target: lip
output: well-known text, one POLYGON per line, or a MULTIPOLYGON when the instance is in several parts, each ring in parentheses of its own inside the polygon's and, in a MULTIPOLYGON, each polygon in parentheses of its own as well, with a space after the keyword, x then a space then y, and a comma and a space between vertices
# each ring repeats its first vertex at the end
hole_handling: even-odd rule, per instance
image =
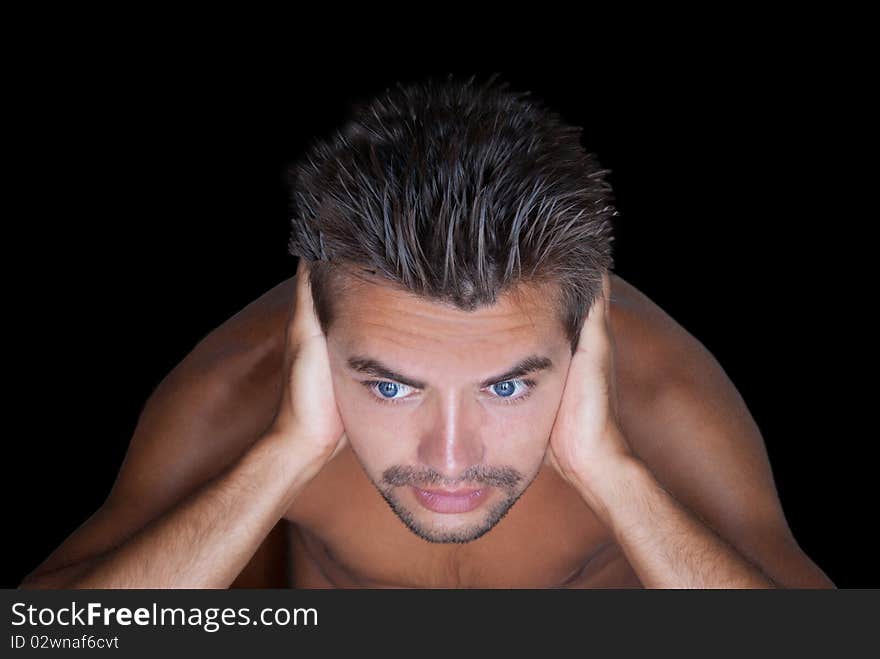
POLYGON ((434 512, 448 514, 457 514, 471 511, 480 506, 488 496, 490 488, 486 487, 475 489, 462 489, 454 491, 438 490, 425 490, 412 486, 413 491, 417 499, 422 506, 434 512))

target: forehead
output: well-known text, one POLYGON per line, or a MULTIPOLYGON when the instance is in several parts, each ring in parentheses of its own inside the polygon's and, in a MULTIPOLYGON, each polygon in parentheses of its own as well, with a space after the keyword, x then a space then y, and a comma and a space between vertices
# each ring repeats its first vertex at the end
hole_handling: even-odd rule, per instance
POLYGON ((329 336, 352 350, 386 347, 390 344, 400 349, 433 350, 447 350, 453 345, 458 352, 485 349, 495 350, 502 345, 514 346, 517 353, 528 347, 550 349, 566 341, 551 289, 546 286, 520 286, 514 294, 508 293, 499 296, 495 304, 467 312, 452 305, 419 297, 415 294, 397 289, 381 279, 366 276, 347 280, 333 301, 335 319, 329 336))

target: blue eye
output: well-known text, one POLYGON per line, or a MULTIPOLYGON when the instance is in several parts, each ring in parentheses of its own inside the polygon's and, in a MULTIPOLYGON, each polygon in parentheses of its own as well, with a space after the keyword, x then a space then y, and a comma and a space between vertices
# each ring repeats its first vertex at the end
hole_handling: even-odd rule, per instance
POLYGON ((407 389, 406 385, 399 384, 394 382, 386 381, 366 381, 362 383, 373 392, 377 402, 384 403, 396 403, 404 397, 394 397, 402 390, 407 389))
MULTIPOLYGON (((513 404, 524 400, 530 395, 536 384, 535 380, 527 379, 517 379, 500 382, 489 387, 495 394, 494 398, 505 404, 513 404), (522 393, 517 394, 517 388, 522 393)), ((405 395, 397 396, 401 391, 405 392, 410 387, 395 382, 371 380, 361 382, 372 392, 375 402, 393 404, 406 399, 405 395)))
POLYGON ((513 395, 517 391, 514 385, 514 381, 505 381, 503 382, 492 385, 493 390, 502 397, 507 398, 513 395))
POLYGON ((388 398, 394 398, 400 387, 398 384, 391 382, 379 382, 377 386, 378 391, 383 397, 388 398))
POLYGON ((527 398, 530 394, 535 385, 535 381, 528 379, 517 379, 500 382, 493 385, 491 387, 502 401, 507 404, 517 403, 527 398), (523 393, 516 395, 517 383, 520 385, 520 391, 525 391, 523 393))

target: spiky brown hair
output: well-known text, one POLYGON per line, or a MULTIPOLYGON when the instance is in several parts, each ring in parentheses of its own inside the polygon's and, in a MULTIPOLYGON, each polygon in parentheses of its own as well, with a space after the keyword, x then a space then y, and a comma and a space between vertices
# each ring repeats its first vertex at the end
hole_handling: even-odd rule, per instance
POLYGON ((573 353, 589 306, 601 291, 601 275, 613 266, 611 218, 616 215, 606 169, 581 144, 582 127, 568 125, 528 92, 511 91, 495 72, 484 82, 454 76, 396 85, 377 97, 354 104, 348 120, 328 139, 314 139, 302 156, 288 167, 291 221, 290 254, 312 262, 311 284, 317 316, 325 333, 332 323, 337 273, 369 272, 401 290, 467 311, 496 303, 498 296, 524 286, 553 284, 554 302, 573 353))

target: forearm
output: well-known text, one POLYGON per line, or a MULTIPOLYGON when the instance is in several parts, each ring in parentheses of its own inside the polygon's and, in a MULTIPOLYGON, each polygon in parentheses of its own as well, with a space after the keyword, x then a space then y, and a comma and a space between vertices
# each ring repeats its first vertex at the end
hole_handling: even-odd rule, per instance
POLYGON ((298 454, 291 446, 295 439, 264 436, 223 474, 203 486, 171 510, 155 519, 118 547, 97 558, 92 566, 63 586, 69 588, 227 588, 242 570, 299 492, 321 467, 315 457, 298 454))
POLYGON ((648 588, 775 588, 775 584, 765 575, 666 491, 647 466, 637 458, 620 460, 613 466, 608 466, 579 488, 585 499, 612 532, 642 584, 648 588))

